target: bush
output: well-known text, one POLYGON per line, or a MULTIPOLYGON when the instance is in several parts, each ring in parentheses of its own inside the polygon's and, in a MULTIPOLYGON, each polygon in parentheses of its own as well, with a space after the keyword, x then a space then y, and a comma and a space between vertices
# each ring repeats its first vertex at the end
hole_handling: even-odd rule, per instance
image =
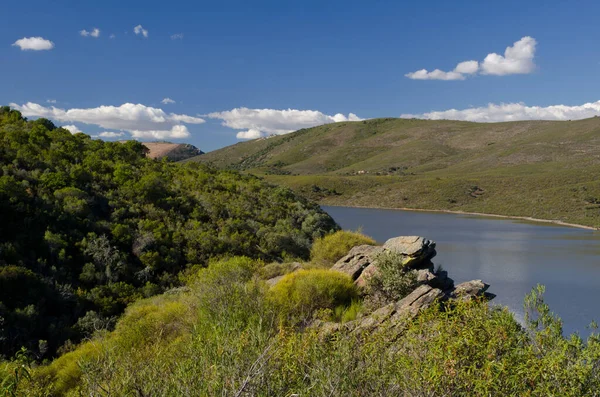
POLYGON ((368 291, 369 307, 379 307, 388 302, 396 301, 403 298, 415 289, 417 282, 416 272, 405 268, 402 255, 394 252, 384 251, 377 256, 376 261, 378 270, 368 281, 368 291))
POLYGON ((324 265, 332 265, 347 254, 350 249, 359 245, 376 245, 376 241, 369 237, 358 232, 346 231, 339 231, 318 239, 314 241, 311 251, 311 260, 316 263, 324 265))
POLYGON ((337 271, 320 269, 300 270, 285 276, 269 291, 269 300, 279 312, 284 323, 291 324, 305 324, 312 319, 313 314, 319 309, 328 309, 332 310, 339 306, 348 306, 357 296, 357 290, 350 277, 337 271))

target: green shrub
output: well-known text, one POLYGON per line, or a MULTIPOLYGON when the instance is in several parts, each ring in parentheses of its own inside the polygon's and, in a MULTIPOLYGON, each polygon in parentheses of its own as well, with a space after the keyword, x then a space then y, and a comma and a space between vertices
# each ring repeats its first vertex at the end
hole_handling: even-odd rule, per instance
POLYGON ((349 307, 344 305, 336 307, 333 312, 332 320, 344 323, 354 320, 358 318, 359 313, 361 313, 363 309, 363 302, 359 300, 354 300, 349 307))
POLYGON ((318 309, 333 309, 342 305, 350 305, 353 299, 357 298, 357 290, 350 277, 337 271, 320 269, 300 270, 285 276, 269 291, 269 300, 278 310, 284 322, 290 324, 298 324, 307 323, 318 309))
POLYGON ((367 287, 369 291, 368 297, 369 301, 369 306, 378 307, 388 302, 395 301, 401 299, 413 291, 417 283, 416 271, 405 269, 402 255, 394 252, 385 251, 377 255, 376 260, 378 271, 373 274, 368 281, 367 287))
POLYGON ((315 240, 311 249, 311 260, 316 263, 324 265, 332 265, 347 254, 350 249, 359 245, 376 245, 376 241, 369 237, 364 235, 359 232, 345 231, 338 231, 316 240, 315 240))

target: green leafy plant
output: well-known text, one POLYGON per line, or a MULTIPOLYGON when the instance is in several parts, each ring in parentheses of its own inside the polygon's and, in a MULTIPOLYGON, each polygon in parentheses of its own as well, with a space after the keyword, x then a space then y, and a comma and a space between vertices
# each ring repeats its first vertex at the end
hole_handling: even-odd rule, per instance
POLYGON ((376 245, 376 241, 369 237, 362 234, 363 233, 342 230, 325 236, 314 241, 311 250, 311 261, 314 263, 321 264, 325 266, 330 266, 346 255, 351 248, 361 245, 376 245))
POLYGON ((320 309, 334 309, 341 305, 349 306, 357 296, 357 291, 350 277, 340 272, 322 269, 314 269, 310 270, 299 270, 283 277, 269 292, 269 299, 279 312, 284 322, 288 324, 306 324, 311 320, 314 313, 320 309))
POLYGON ((402 255, 391 251, 384 251, 377 255, 375 262, 377 270, 367 281, 369 307, 374 308, 379 307, 383 304, 401 299, 414 290, 417 284, 417 279, 416 272, 405 268, 402 255))

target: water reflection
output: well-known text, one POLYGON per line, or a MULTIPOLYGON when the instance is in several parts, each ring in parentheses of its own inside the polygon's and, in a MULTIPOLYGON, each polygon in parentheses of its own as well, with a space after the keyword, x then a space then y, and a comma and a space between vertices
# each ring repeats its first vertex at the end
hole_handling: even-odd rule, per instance
POLYGON ((522 304, 524 296, 538 283, 546 285, 546 299, 553 310, 563 318, 566 333, 577 331, 584 335, 588 333, 586 327, 592 319, 600 319, 600 308, 597 304, 600 300, 600 233, 589 230, 495 218, 490 218, 453 214, 336 207, 324 207, 344 229, 362 228, 363 232, 382 242, 391 237, 402 235, 421 235, 436 241, 438 254, 434 262, 443 266, 457 282, 480 278, 491 285, 490 292, 497 294, 496 303, 506 305, 521 319, 523 315, 522 304))

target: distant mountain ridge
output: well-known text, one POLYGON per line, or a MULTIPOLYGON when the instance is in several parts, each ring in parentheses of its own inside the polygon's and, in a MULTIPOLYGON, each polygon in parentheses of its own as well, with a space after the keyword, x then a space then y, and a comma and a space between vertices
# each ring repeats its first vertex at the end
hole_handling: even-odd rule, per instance
POLYGON ((600 149, 600 117, 572 121, 525 121, 486 123, 444 120, 399 119, 391 118, 329 124, 298 131, 290 134, 239 143, 186 160, 209 163, 219 168, 231 168, 261 175, 272 182, 288 186, 323 204, 399 208, 410 208, 476 212, 557 220, 596 227, 600 226, 600 149))

